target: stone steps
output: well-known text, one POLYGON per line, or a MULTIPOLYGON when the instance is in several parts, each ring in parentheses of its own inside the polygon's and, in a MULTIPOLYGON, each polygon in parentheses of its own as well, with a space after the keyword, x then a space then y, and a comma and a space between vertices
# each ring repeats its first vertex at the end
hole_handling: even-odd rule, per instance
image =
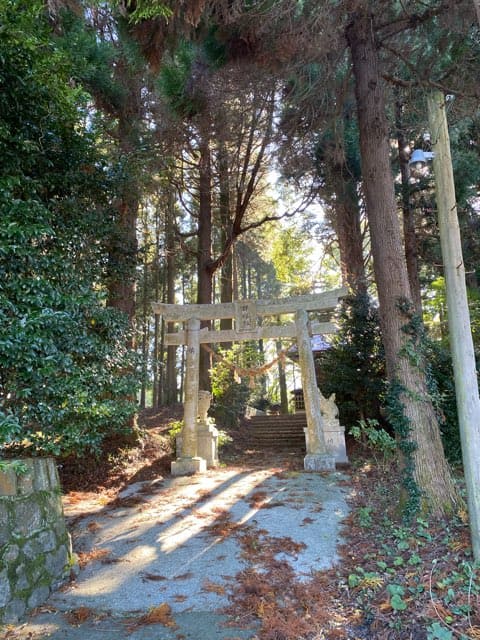
POLYGON ((246 433, 249 441, 252 446, 267 449, 305 451, 305 435, 303 430, 306 426, 306 419, 305 414, 293 414, 291 415, 268 415, 254 416, 245 420, 246 433))

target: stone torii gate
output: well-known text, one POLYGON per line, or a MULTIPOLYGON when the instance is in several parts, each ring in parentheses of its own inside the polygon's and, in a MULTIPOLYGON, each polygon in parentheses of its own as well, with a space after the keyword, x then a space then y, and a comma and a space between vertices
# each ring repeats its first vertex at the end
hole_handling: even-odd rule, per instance
POLYGON ((199 412, 199 365, 201 344, 265 339, 296 338, 300 365, 307 423, 306 436, 306 454, 304 464, 306 469, 320 471, 335 469, 335 457, 327 449, 321 414, 320 395, 317 384, 310 338, 313 333, 333 333, 337 330, 331 320, 331 314, 337 305, 340 298, 347 294, 347 290, 343 288, 321 293, 276 300, 243 300, 230 303, 181 305, 161 303, 153 303, 153 313, 163 316, 166 322, 186 323, 186 330, 166 334, 166 345, 187 345, 185 381, 184 416, 181 455, 172 464, 172 474, 177 476, 206 471, 207 461, 198 454, 198 433, 197 420, 199 412), (200 329, 200 321, 225 319, 234 318, 235 330, 220 330, 200 329), (295 321, 281 325, 259 326, 258 318, 295 314, 295 321), (329 321, 311 324, 308 317, 308 311, 328 314, 329 321))

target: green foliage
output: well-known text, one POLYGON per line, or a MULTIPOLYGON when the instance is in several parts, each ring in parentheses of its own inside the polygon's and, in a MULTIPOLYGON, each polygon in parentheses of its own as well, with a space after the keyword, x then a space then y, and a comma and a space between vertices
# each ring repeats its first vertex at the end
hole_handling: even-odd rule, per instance
MULTIPOLYGON (((28 473, 29 469, 25 463, 19 460, 0 460, 0 473, 11 471, 18 475, 24 475, 28 473)), ((1 422, 0 425, 1 428, 1 422)))
POLYGON ((165 60, 160 73, 159 84, 160 91, 167 101, 173 113, 179 117, 190 118, 201 112, 206 106, 201 79, 196 76, 206 69, 207 61, 203 59, 203 53, 196 45, 188 41, 184 40, 179 42, 177 48, 169 60, 165 60))
POLYGON ((327 396, 335 392, 342 423, 348 425, 366 417, 373 419, 380 419, 380 406, 385 390, 383 348, 381 342, 377 310, 372 305, 366 293, 344 298, 338 319, 339 329, 332 343, 333 348, 326 352, 322 359, 319 370, 329 372, 321 381, 322 392, 327 396))
POLYGON ((435 622, 427 627, 427 640, 453 640, 453 633, 447 628, 438 622, 435 622))
POLYGON ((312 249, 307 240, 306 233, 300 229, 290 226, 290 227, 279 229, 275 235, 271 244, 270 255, 275 268, 277 280, 281 283, 287 295, 297 295, 311 291, 312 285, 311 257, 309 255, 312 249))
POLYGON ((237 343, 230 350, 219 352, 222 359, 216 363, 211 372, 212 392, 214 401, 213 410, 218 427, 227 428, 237 425, 239 416, 243 414, 251 396, 255 394, 255 389, 250 389, 248 381, 244 378, 239 382, 235 380, 234 365, 243 369, 254 368, 261 364, 262 354, 257 350, 257 346, 252 343, 237 343))
POLYGON ((172 17, 173 13, 172 9, 166 3, 155 0, 128 0, 125 4, 127 9, 129 12, 129 19, 133 24, 137 24, 145 20, 148 20, 161 18, 168 19, 172 17))
POLYGON ((360 420, 357 425, 351 427, 349 432, 354 438, 358 442, 366 449, 372 452, 378 463, 378 455, 382 456, 384 465, 393 458, 396 448, 396 444, 395 440, 389 433, 379 426, 378 420, 370 419, 365 420, 360 420))
POLYGON ((403 455, 404 466, 403 471, 403 484, 407 497, 403 508, 405 520, 411 519, 418 511, 420 507, 420 499, 421 495, 414 478, 414 464, 413 455, 416 445, 410 438, 411 426, 410 422, 405 413, 403 402, 406 394, 406 390, 397 379, 390 382, 386 402, 389 420, 393 427, 397 437, 398 447, 403 455))
POLYGON ((125 349, 126 324, 124 318, 105 306, 100 285, 104 261, 102 238, 109 218, 105 205, 106 178, 92 141, 81 127, 82 93, 69 86, 68 62, 51 41, 39 4, 17 1, 1 6, 0 77, 8 88, 0 97, 0 376, 0 446, 5 453, 60 454, 98 450, 105 434, 124 428, 135 408, 131 400, 135 392, 133 357, 125 349))

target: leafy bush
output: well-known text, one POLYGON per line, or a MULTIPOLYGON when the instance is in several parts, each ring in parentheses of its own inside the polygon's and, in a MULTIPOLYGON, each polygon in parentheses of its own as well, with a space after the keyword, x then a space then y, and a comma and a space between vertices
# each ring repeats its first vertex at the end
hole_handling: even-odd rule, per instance
POLYGON ((396 444, 395 440, 389 433, 379 426, 378 421, 371 419, 358 421, 358 424, 350 428, 350 435, 366 449, 371 452, 378 463, 378 455, 381 455, 384 464, 391 460, 394 455, 396 448, 396 444))
POLYGON ((0 448, 4 455, 19 453, 64 455, 98 449, 105 435, 126 428, 135 407, 133 401, 136 384, 133 356, 125 349, 127 326, 121 314, 106 308, 101 287, 108 217, 105 173, 92 140, 81 126, 82 93, 69 86, 68 62, 51 42, 41 3, 12 1, 1 5, 0 80, 7 89, 0 96, 0 448))

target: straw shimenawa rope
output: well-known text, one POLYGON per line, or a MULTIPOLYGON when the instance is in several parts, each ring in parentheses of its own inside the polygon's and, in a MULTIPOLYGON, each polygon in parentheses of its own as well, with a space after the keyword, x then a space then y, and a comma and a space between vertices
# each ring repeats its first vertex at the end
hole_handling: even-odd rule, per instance
POLYGON ((234 375, 234 381, 240 383, 242 377, 249 377, 249 388, 253 389, 255 385, 255 378, 264 374, 276 364, 280 362, 281 366, 285 369, 286 355, 289 349, 294 344, 293 342, 286 348, 281 350, 276 357, 270 362, 258 367, 242 367, 237 364, 230 362, 212 349, 206 344, 202 344, 201 347, 206 351, 212 355, 214 359, 223 364, 233 371, 234 375))

